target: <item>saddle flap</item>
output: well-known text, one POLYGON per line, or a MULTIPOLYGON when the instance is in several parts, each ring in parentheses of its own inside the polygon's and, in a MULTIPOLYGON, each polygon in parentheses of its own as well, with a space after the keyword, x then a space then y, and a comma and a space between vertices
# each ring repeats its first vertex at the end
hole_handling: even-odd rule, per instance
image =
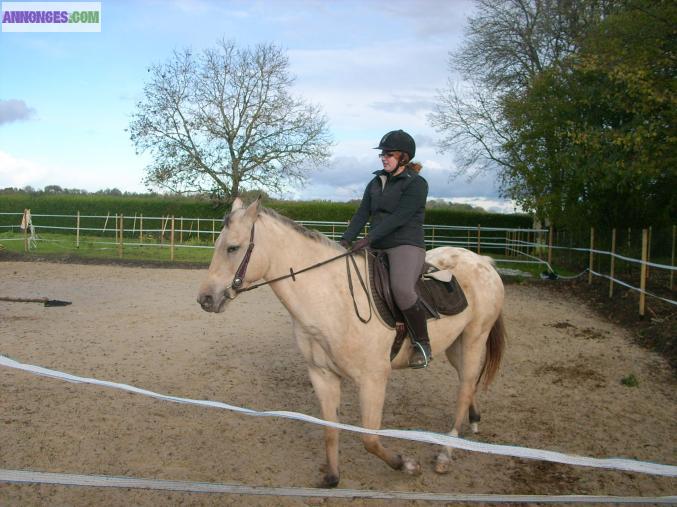
POLYGON ((451 271, 447 270, 440 270, 430 273, 425 273, 422 278, 427 278, 434 279, 438 281, 448 283, 452 281, 453 275, 451 271))

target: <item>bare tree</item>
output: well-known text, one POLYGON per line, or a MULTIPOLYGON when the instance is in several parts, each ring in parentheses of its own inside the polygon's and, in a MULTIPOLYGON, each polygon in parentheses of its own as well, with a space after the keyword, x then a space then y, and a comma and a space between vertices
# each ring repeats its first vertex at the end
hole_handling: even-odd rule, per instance
POLYGON ((290 92, 293 80, 288 71, 288 59, 280 48, 272 44, 259 45, 254 48, 238 48, 233 41, 220 41, 217 46, 195 57, 189 50, 175 52, 169 62, 149 67, 150 81, 144 86, 144 95, 132 117, 129 130, 138 152, 150 151, 154 160, 147 168, 146 184, 150 187, 162 187, 178 193, 195 192, 209 192, 220 197, 231 198, 246 188, 262 188, 277 192, 290 183, 304 183, 309 167, 328 159, 331 142, 326 119, 319 107, 292 96, 290 92))
POLYGON ((443 136, 437 146, 444 152, 454 151, 460 172, 473 174, 489 168, 510 169, 519 155, 515 153, 507 154, 514 142, 509 128, 503 118, 502 108, 505 98, 523 93, 536 74, 548 67, 556 65, 577 49, 581 35, 607 11, 614 0, 587 0, 583 2, 572 0, 477 0, 477 10, 468 23, 465 43, 458 52, 450 54, 449 71, 465 82, 464 86, 450 78, 446 88, 438 93, 438 103, 429 117, 430 124, 443 136))

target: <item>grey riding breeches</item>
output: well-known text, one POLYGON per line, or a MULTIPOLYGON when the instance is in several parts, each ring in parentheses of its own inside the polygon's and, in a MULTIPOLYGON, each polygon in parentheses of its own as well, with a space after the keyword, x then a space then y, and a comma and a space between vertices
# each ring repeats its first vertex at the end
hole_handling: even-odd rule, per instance
POLYGON ((425 258, 425 249, 411 245, 401 245, 384 250, 388 257, 391 288, 395 302, 400 309, 407 309, 411 307, 416 303, 418 296, 415 290, 416 281, 422 274, 425 258))

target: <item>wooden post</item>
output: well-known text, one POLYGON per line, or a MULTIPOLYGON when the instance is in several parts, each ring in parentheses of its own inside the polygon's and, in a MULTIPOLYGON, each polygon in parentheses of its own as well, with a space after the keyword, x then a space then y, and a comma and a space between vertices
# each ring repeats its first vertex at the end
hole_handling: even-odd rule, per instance
POLYGON ((548 232, 548 253, 547 258, 548 264, 551 268, 552 266, 552 254, 553 234, 553 230, 552 225, 551 225, 548 232))
POLYGON ((76 248, 79 248, 80 236, 80 213, 81 212, 77 211, 76 228, 76 248))
POLYGON ((609 298, 613 298, 613 292, 614 284, 613 280, 615 272, 615 260, 616 238, 616 228, 613 228, 612 231, 611 254, 610 267, 609 298))
POLYGON ((183 217, 180 217, 179 223, 180 225, 179 244, 183 244, 183 227, 184 229, 183 217))
POLYGON ((481 252, 480 241, 481 243, 481 228, 480 224, 478 224, 477 229, 477 253, 480 254, 481 252))
MULTIPOLYGON (((648 230, 647 256, 648 263, 651 259, 651 255, 652 233, 652 226, 650 226, 648 230)), ((646 270, 646 275, 647 281, 649 280, 651 272, 650 266, 647 265, 646 270)))
MULTIPOLYGON (((671 265, 674 269, 675 264, 675 242, 676 230, 677 226, 673 225, 672 230, 672 246, 671 261, 671 265)), ((670 272, 670 290, 673 290, 674 270, 673 268, 670 272)))
MULTIPOLYGON (((107 229, 107 224, 110 217, 110 212, 108 212, 107 215, 104 225, 102 233, 105 237, 106 227, 107 229)), ((116 216, 117 218, 117 215, 116 216)))
POLYGON ((648 231, 646 228, 642 230, 642 258, 641 271, 640 286, 639 309, 639 313, 640 317, 644 317, 645 311, 645 299, 646 279, 646 275, 648 247, 648 231))
POLYGON ((170 243, 170 260, 174 262, 174 250, 175 228, 175 218, 172 214, 171 221, 170 243))
POLYGON ((160 236, 160 245, 164 244, 164 238, 166 229, 167 221, 163 215, 161 218, 160 229, 161 227, 160 236))
POLYGON ((122 228, 123 224, 122 215, 116 214, 116 237, 117 243, 118 257, 122 257, 122 228))
POLYGON ((200 219, 198 216, 197 221, 197 240, 199 244, 200 234, 200 219))
POLYGON ((515 253, 522 253, 521 247, 521 243, 522 235, 521 227, 518 227, 518 229, 516 233, 516 246, 517 252, 515 253))
POLYGON ((143 214, 140 214, 140 221, 139 238, 139 242, 142 243, 143 243, 143 214))
POLYGON ((23 226, 24 224, 24 252, 28 254, 29 248, 29 238, 28 233, 30 226, 28 220, 28 212, 31 210, 25 209, 24 208, 22 223, 23 226))
POLYGON ((593 262, 594 260, 594 255, 593 251, 594 247, 594 228, 590 228, 590 244, 589 263, 588 280, 588 284, 592 284, 592 278, 593 274, 592 273, 594 266, 593 262))
POLYGON ((435 228, 433 224, 432 229, 431 246, 431 248, 435 248, 435 228))
POLYGON ((212 219, 212 241, 214 245, 215 243, 215 224, 216 220, 214 219, 212 219))

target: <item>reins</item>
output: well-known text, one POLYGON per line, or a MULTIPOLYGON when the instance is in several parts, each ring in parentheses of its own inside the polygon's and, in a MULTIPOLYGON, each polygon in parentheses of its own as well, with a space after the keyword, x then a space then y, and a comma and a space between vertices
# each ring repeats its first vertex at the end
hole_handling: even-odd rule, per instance
POLYGON ((367 287, 351 251, 345 252, 297 271, 290 267, 289 274, 283 275, 267 281, 261 282, 244 288, 240 288, 244 282, 244 276, 254 248, 254 224, 252 224, 248 248, 236 272, 230 287, 234 288, 237 293, 248 291, 283 280, 290 278, 295 282, 297 275, 322 266, 344 257, 346 258, 346 267, 349 289, 356 314, 361 322, 368 323, 372 317, 372 310, 367 287), (369 306, 369 317, 366 319, 360 315, 355 298, 350 265, 350 261, 352 261, 353 267, 358 277, 361 286, 367 298, 369 306))

